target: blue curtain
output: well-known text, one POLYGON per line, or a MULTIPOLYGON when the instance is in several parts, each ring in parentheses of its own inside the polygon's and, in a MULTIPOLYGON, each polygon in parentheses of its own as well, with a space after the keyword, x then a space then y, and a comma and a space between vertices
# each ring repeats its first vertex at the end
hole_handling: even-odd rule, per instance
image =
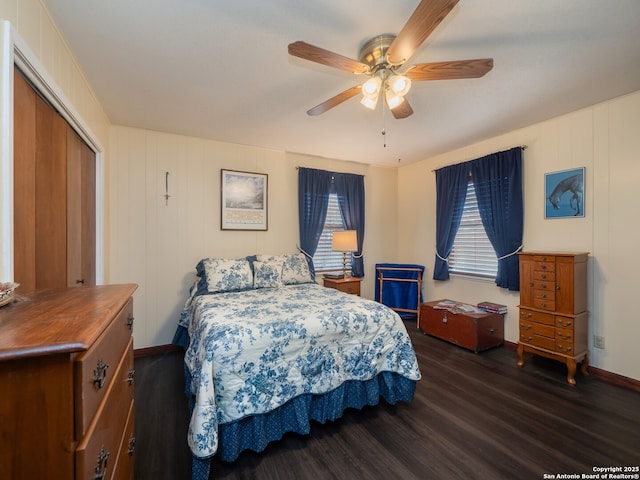
POLYGON ((298 197, 299 213, 300 247, 305 253, 311 257, 314 255, 323 229, 326 218, 330 191, 332 183, 332 176, 331 172, 320 170, 304 168, 299 168, 298 173, 298 197))
POLYGON ((495 153, 470 162, 471 172, 480 214, 484 228, 498 258, 498 270, 495 283, 500 287, 515 291, 519 291, 519 259, 516 253, 522 248, 523 226, 522 167, 522 147, 517 147, 507 151, 495 153))
POLYGON ((445 280, 449 279, 448 259, 461 221, 470 172, 468 163, 461 163, 436 170, 436 254, 433 277, 434 280, 445 280))
POLYGON ((334 173, 334 184, 343 220, 345 224, 345 230, 357 230, 358 251, 352 254, 351 269, 353 277, 364 277, 364 265, 362 253, 365 225, 365 209, 364 178, 362 175, 334 173))

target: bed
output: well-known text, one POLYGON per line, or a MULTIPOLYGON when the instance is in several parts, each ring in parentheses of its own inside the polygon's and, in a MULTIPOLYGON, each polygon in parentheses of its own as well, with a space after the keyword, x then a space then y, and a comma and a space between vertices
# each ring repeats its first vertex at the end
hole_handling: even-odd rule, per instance
POLYGON ((203 259, 196 268, 199 278, 192 288, 181 315, 174 342, 185 347, 185 385, 191 411, 188 440, 193 457, 192 480, 205 480, 209 477, 210 461, 215 454, 223 461, 232 461, 244 450, 263 451, 269 442, 280 439, 285 432, 309 434, 311 421, 325 422, 339 418, 346 409, 378 404, 381 398, 391 404, 411 401, 421 375, 412 345, 403 322, 396 312, 379 303, 315 284, 312 268, 302 254, 274 256, 253 256, 242 259, 203 259))

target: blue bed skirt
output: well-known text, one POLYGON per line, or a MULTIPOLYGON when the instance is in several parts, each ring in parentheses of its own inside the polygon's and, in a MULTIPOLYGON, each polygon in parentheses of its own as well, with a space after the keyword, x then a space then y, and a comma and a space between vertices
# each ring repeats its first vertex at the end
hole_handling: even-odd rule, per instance
MULTIPOLYGON (((322 423, 339 419, 347 408, 361 409, 367 405, 377 405, 382 397, 389 404, 412 401, 417 383, 392 372, 382 372, 369 381, 348 381, 332 391, 322 395, 307 394, 296 397, 277 409, 264 414, 247 417, 230 423, 219 425, 219 447, 216 454, 222 461, 234 461, 243 450, 263 451, 270 442, 280 439, 287 431, 305 435, 309 433, 312 420, 322 423)), ((211 458, 201 459, 194 456, 192 466, 192 480, 207 480, 209 476, 211 458)), ((184 340, 188 340, 188 334, 178 329, 173 343, 184 346, 184 340)), ((185 380, 186 392, 190 396, 190 373, 185 369, 185 380)), ((190 397, 190 408, 194 399, 190 397)))

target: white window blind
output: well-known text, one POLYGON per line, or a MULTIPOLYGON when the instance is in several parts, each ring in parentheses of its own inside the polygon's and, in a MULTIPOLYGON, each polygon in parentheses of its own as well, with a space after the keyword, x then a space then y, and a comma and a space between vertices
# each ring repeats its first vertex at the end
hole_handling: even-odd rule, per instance
POLYGON ((455 239, 452 251, 449 257, 449 269, 451 273, 473 276, 495 278, 497 274, 497 258, 494 250, 487 236, 481 220, 473 183, 469 182, 460 226, 455 239))
MULTIPOLYGON (((343 267, 343 257, 342 252, 336 252, 332 250, 332 233, 337 230, 340 231, 345 229, 336 194, 332 193, 329 197, 328 209, 324 227, 315 253, 313 257, 314 267, 316 271, 342 271, 343 267)), ((347 253, 347 269, 350 269, 351 259, 351 253, 347 253)))

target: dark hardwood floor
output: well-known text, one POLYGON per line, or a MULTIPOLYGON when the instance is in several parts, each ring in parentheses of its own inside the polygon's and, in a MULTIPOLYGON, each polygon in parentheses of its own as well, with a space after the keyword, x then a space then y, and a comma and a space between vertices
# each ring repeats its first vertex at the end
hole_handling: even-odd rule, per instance
MULTIPOLYGON (((560 474, 594 474, 594 467, 640 466, 640 393, 577 373, 575 388, 567 384, 565 365, 539 357, 525 356, 526 365, 521 369, 516 366, 516 352, 504 347, 476 354, 422 334, 415 329, 415 322, 406 322, 415 347, 423 377, 419 383, 412 403, 392 406, 385 403, 358 411, 350 410, 338 421, 323 424, 314 423, 309 436, 289 434, 260 453, 244 452, 233 464, 213 460, 211 479, 396 479, 541 479, 560 474)), ((136 358, 136 447, 135 479, 140 480, 189 479, 191 458, 186 442, 188 411, 185 397, 181 354, 173 353, 136 358)))

